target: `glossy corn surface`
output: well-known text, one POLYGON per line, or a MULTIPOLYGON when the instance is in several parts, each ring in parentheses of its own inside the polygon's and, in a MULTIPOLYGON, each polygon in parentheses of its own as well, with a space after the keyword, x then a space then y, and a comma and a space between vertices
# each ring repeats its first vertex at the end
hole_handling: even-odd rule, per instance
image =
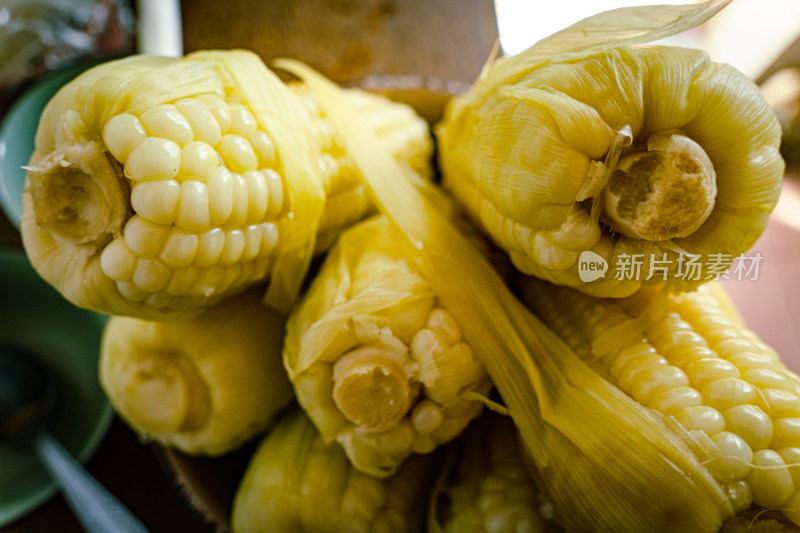
MULTIPOLYGON (((77 304, 110 313, 156 318, 190 313, 273 277, 276 307, 290 305, 312 254, 326 249, 341 229, 366 216, 371 206, 360 177, 337 140, 336 130, 301 84, 285 85, 252 54, 233 52, 199 52, 177 61, 140 57, 104 64, 74 81, 56 97, 41 122, 36 154, 32 157, 23 234, 28 255, 48 280, 77 304), (56 269, 54 256, 75 269, 56 269)), ((426 173, 431 148, 427 123, 406 106, 352 89, 344 93, 363 112, 393 154, 426 173)))
POLYGON ((289 318, 284 359, 299 401, 326 441, 339 443, 357 469, 375 476, 389 476, 410 454, 425 454, 456 437, 481 410, 480 395, 486 394, 490 386, 484 367, 463 338, 461 327, 437 299, 434 292, 404 258, 404 252, 387 219, 380 217, 367 220, 345 232, 331 251, 309 290, 289 318))
POLYGON ((526 299, 537 313, 598 372, 638 402, 665 415, 673 417, 687 430, 699 438, 711 440, 719 452, 707 461, 706 466, 725 488, 736 510, 740 512, 753 506, 781 510, 785 516, 796 523, 800 520, 799 447, 800 443, 800 379, 783 365, 777 353, 763 342, 730 312, 730 305, 720 288, 704 286, 698 291, 648 300, 640 296, 618 301, 595 299, 567 288, 531 281, 524 286, 526 299), (661 306, 640 331, 631 319, 652 311, 653 306, 661 306))

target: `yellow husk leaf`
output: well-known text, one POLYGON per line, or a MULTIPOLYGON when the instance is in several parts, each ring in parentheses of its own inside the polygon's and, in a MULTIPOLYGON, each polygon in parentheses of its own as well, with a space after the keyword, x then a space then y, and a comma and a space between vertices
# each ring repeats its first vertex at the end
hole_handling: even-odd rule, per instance
POLYGON ((542 476, 545 487, 565 525, 578 531, 715 531, 733 511, 724 494, 689 446, 696 446, 687 435, 635 403, 587 367, 574 353, 520 304, 486 260, 437 210, 402 179, 402 170, 365 130, 362 121, 337 94, 335 88, 306 66, 286 59, 277 65, 301 77, 317 94, 323 107, 342 133, 344 140, 372 192, 376 204, 406 236, 409 255, 459 323, 469 324, 463 335, 481 357, 521 433, 528 454, 542 476))

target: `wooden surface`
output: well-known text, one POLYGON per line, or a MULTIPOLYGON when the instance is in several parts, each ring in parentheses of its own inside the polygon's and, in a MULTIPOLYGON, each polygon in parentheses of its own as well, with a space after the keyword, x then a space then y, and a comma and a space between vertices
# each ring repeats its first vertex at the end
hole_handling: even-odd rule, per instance
MULTIPOLYGON (((469 82, 475 79, 491 51, 498 36, 492 0, 303 0, 279 1, 249 0, 182 0, 185 50, 240 47, 254 50, 265 58, 290 57, 304 61, 338 82, 356 82, 369 75, 411 75, 469 82)), ((88 469, 143 521, 152 533, 207 533, 215 530, 194 509, 171 473, 172 469, 189 467, 200 478, 214 474, 220 465, 165 454, 156 447, 144 444, 116 418, 109 432, 88 465, 88 469)), ((83 530, 61 496, 56 496, 31 514, 0 530, 4 533, 78 532, 83 530)), ((0 212, 0 246, 21 246, 19 234, 0 212)), ((242 469, 243 461, 233 458, 231 469, 242 469)), ((232 487, 226 486, 223 491, 230 493, 232 487)))

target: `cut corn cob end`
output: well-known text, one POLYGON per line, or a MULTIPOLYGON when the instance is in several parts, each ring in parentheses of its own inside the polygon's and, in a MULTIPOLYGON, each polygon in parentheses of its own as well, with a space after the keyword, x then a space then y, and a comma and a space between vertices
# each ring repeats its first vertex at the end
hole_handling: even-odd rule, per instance
POLYGON ((422 519, 420 511, 426 496, 432 457, 415 457, 404 463, 393 476, 385 479, 374 478, 355 470, 337 444, 323 442, 314 426, 300 409, 295 409, 280 419, 262 442, 252 458, 234 499, 232 524, 234 533, 271 531, 278 533, 337 533, 343 531, 405 532, 418 530, 422 519))
POLYGON ((119 316, 110 318, 103 333, 99 365, 100 382, 116 412, 145 440, 154 441, 192 455, 218 456, 232 451, 265 429, 272 420, 295 396, 282 366, 281 352, 285 319, 262 304, 259 291, 250 291, 227 300, 192 318, 166 322, 155 322, 136 318, 119 316))
POLYGON ((457 437, 482 408, 480 397, 488 394, 491 384, 482 365, 462 339, 459 328, 449 313, 429 299, 419 304, 403 309, 401 315, 392 317, 405 331, 401 332, 386 326, 380 327, 374 318, 360 316, 353 330, 357 345, 334 357, 332 362, 316 364, 293 379, 298 400, 327 440, 337 440, 357 469, 373 476, 384 477, 392 474, 410 454, 425 454, 457 437))
POLYGON ((485 413, 470 426, 465 432, 447 451, 448 456, 431 499, 429 517, 429 530, 433 532, 449 533, 470 532, 478 533, 513 532, 542 533, 550 529, 540 511, 539 491, 527 471, 520 449, 519 439, 511 419, 492 413, 485 413))
POLYGON ((630 325, 642 303, 635 298, 614 301, 594 299, 569 289, 527 279, 524 286, 525 298, 539 315, 589 363, 610 381, 641 404, 677 421, 696 438, 711 442, 712 457, 707 458, 706 467, 724 489, 738 513, 754 506, 781 511, 794 524, 800 524, 800 387, 797 375, 786 369, 776 352, 764 343, 729 312, 730 302, 720 299, 717 288, 701 287, 697 292, 668 295, 668 313, 647 324, 638 341, 610 347, 597 356, 597 340, 606 332, 606 338, 630 325))
MULTIPOLYGON (((215 80, 217 88, 171 99, 165 95, 153 105, 136 107, 111 116, 99 105, 82 116, 70 108, 59 121, 52 152, 34 154, 29 165, 22 228, 26 250, 44 277, 79 305, 112 314, 159 318, 194 312, 273 276, 278 259, 306 245, 319 230, 322 250, 340 230, 368 214, 371 204, 358 174, 335 139, 336 131, 301 85, 290 90, 276 79, 257 88, 215 80), (292 111, 256 109, 245 98, 254 91, 280 91, 279 100, 292 111), (321 206, 326 195, 331 203, 316 215, 311 208, 313 189, 321 206), (293 131, 287 132, 279 122, 291 118, 293 131), (74 264, 73 270, 54 265, 58 262, 74 264)), ((406 106, 372 96, 348 92, 359 103, 392 152, 430 169, 425 159, 432 146, 426 123, 406 106)), ((199 59, 236 62, 237 52, 193 56, 199 59)), ((269 82, 273 76, 259 60, 263 76, 269 82)), ((147 72, 157 86, 159 70, 147 72)), ((239 69, 252 69, 253 65, 241 64, 239 69)), ((42 127, 49 127, 50 121, 42 119, 42 127)))

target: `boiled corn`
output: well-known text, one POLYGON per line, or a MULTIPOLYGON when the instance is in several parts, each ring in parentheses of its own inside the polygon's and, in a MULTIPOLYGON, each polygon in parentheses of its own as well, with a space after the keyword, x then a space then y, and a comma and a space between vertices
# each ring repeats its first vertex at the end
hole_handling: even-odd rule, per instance
POLYGON ((110 318, 103 333, 99 366, 100 382, 113 407, 123 420, 142 437, 193 455, 217 456, 233 451, 265 429, 280 410, 291 402, 295 395, 282 367, 281 353, 285 318, 262 304, 260 291, 250 291, 222 302, 191 318, 165 322, 118 316, 110 318))
MULTIPOLYGON (((485 258, 461 235, 439 208, 404 179, 405 172, 373 136, 364 135, 364 122, 329 82, 301 63, 282 61, 280 66, 300 76, 314 91, 339 132, 379 207, 405 238, 397 241, 458 323, 468 324, 461 332, 482 360, 523 440, 526 463, 535 471, 546 472, 541 483, 566 529, 581 531, 682 531, 715 532, 735 513, 731 500, 703 464, 715 451, 714 444, 697 439, 672 419, 640 405, 587 366, 560 339, 520 304, 485 258)), ((639 43, 667 37, 706 21, 724 5, 726 0, 711 0, 698 5, 645 7, 602 14, 592 18, 588 28, 575 32, 599 46, 609 40, 627 36, 626 42, 639 43)))
POLYGON ((659 315, 654 315, 633 342, 611 341, 612 336, 629 338, 620 334, 642 312, 636 298, 614 301, 595 299, 570 289, 528 279, 523 286, 526 300, 545 322, 590 364, 621 390, 643 405, 675 419, 686 429, 711 440, 720 452, 706 466, 726 489, 737 511, 743 511, 755 505, 768 509, 779 509, 796 524, 800 522, 800 378, 785 367, 776 353, 727 311, 728 304, 719 290, 704 285, 696 292, 662 296, 667 300, 659 315))
POLYGON ((438 300, 434 291, 406 260, 397 235, 385 217, 377 217, 360 223, 342 234, 306 294, 289 317, 284 357, 298 400, 327 442, 338 441, 357 469, 375 476, 389 476, 411 453, 428 453, 439 445, 455 438, 481 410, 480 396, 488 393, 490 383, 482 365, 468 343, 464 342, 460 325, 438 300))
POLYGON ((713 63, 702 51, 676 47, 626 45, 647 42, 636 34, 636 15, 631 15, 631 28, 626 34, 626 13, 617 13, 604 20, 584 21, 554 35, 517 56, 500 60, 490 68, 467 94, 452 99, 437 130, 444 183, 477 222, 509 256, 519 271, 600 297, 625 297, 644 284, 670 282, 686 290, 714 277, 718 267, 728 266, 733 258, 749 249, 764 229, 779 194, 784 166, 779 150, 781 131, 776 118, 753 82, 730 66, 713 63), (589 250, 606 262, 609 272, 617 272, 632 261, 641 262, 640 270, 583 283, 579 271, 579 257, 589 250), (700 268, 687 276, 681 269, 681 260, 698 259, 700 268))
MULTIPOLYGON (((137 56, 96 66, 67 85, 51 100, 40 121, 35 151, 29 163, 21 229, 25 248, 38 272, 76 305, 108 313, 160 319, 196 311, 271 277, 268 301, 284 311, 293 302, 312 254, 325 248, 342 228, 365 216, 372 208, 359 176, 337 139, 337 132, 301 84, 283 84, 254 54, 241 51, 196 52, 182 59, 137 56)), ((356 90, 345 91, 348 100, 370 117, 370 123, 394 154, 428 173, 431 144, 427 124, 408 107, 356 90)))
POLYGON ((238 488, 233 505, 232 526, 234 533, 264 532, 287 533, 337 533, 345 531, 385 533, 418 531, 422 523, 422 514, 434 459, 430 456, 412 458, 401 466, 393 477, 378 479, 355 470, 338 445, 324 442, 311 422, 299 408, 282 417, 258 447, 238 488))

